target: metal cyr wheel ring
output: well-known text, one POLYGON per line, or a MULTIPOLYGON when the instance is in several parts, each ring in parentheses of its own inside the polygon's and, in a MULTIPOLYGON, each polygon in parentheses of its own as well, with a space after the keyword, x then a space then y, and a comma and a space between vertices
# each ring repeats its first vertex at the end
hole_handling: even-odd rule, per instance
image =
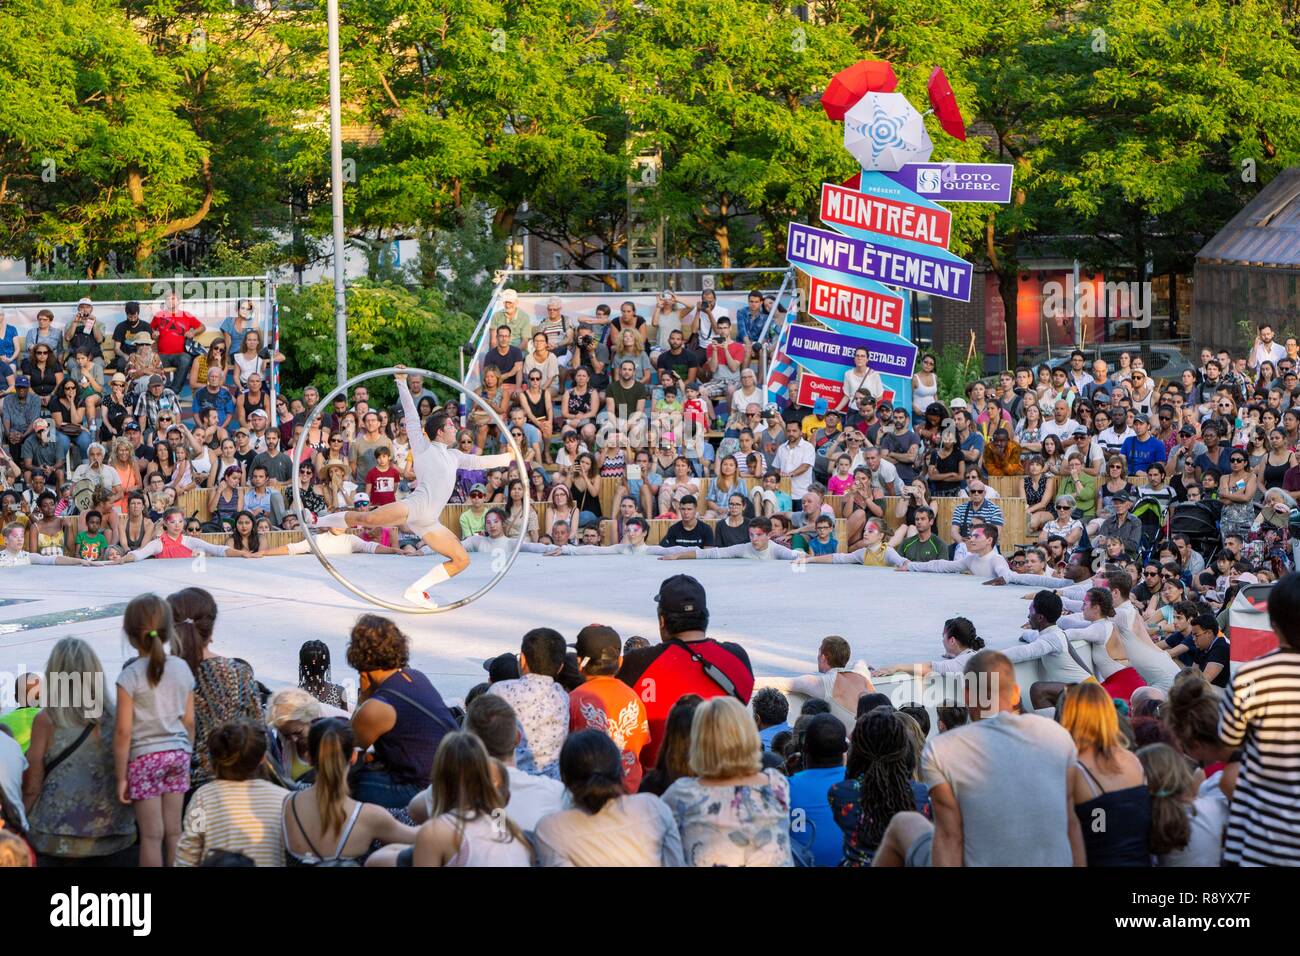
MULTIPOLYGON (((391 602, 375 596, 352 583, 337 570, 319 548, 311 525, 306 519, 301 497, 301 487, 296 475, 293 490, 293 510, 303 530, 309 547, 320 563, 333 578, 351 592, 369 603, 397 612, 415 614, 434 614, 450 611, 473 602, 496 586, 512 567, 526 539, 532 505, 528 481, 523 482, 525 518, 508 560, 492 579, 476 591, 454 602, 434 608, 424 608, 391 602)), ((492 407, 479 396, 455 380, 427 369, 388 367, 365 372, 341 384, 320 400, 305 420, 295 448, 294 460, 301 463, 309 427, 332 402, 337 395, 344 394, 354 386, 370 379, 394 375, 400 372, 419 375, 434 380, 468 396, 487 413, 506 439, 520 469, 521 477, 527 473, 526 463, 516 442, 509 435, 509 428, 492 407)))

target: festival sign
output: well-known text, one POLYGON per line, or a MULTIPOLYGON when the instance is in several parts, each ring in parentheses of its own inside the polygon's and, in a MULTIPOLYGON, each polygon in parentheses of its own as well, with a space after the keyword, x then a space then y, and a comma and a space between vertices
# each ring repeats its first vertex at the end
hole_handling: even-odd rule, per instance
MULTIPOLYGON (((787 320, 768 376, 767 391, 778 399, 808 406, 821 397, 836 405, 842 400, 842 381, 858 347, 868 349, 870 368, 880 375, 888 397, 910 410, 917 349, 911 340, 910 291, 966 302, 971 300, 974 266, 950 252, 951 214, 934 200, 1008 201, 1010 175, 994 164, 929 163, 932 145, 922 115, 896 90, 897 80, 889 63, 864 61, 837 73, 821 99, 828 118, 844 123, 844 145, 863 170, 844 185, 823 183, 819 213, 823 228, 791 222, 787 242, 787 260, 807 277, 807 298, 798 309, 820 325, 796 325, 794 309, 787 320)), ((936 120, 947 135, 965 139, 965 122, 942 69, 934 69, 926 86, 936 120)))
POLYGON ((881 174, 922 196, 949 201, 1007 203, 1011 201, 1013 166, 1009 164, 942 163, 922 162, 905 164, 896 171, 882 169, 881 174))
POLYGON ((847 369, 853 366, 855 351, 860 348, 868 349, 870 367, 879 373, 910 378, 914 371, 917 349, 914 344, 864 338, 846 335, 809 326, 791 325, 786 350, 789 356, 797 361, 805 359, 847 369))
MULTIPOLYGON (((843 385, 842 380, 830 379, 804 372, 799 377, 796 404, 802 406, 813 406, 818 399, 826 399, 830 408, 838 406, 843 397, 843 385)), ((893 402, 895 391, 886 388, 880 397, 881 401, 893 402)))
POLYGON ((951 214, 941 207, 918 196, 916 202, 901 201, 867 193, 825 182, 821 190, 820 217, 825 225, 865 239, 872 233, 939 247, 947 250, 951 232, 951 214))
POLYGON ((830 323, 843 323, 867 330, 878 330, 902 336, 905 311, 905 299, 888 291, 886 286, 867 280, 859 280, 852 286, 822 278, 808 272, 809 290, 806 311, 817 318, 830 323))
POLYGON ((787 244, 787 259, 796 264, 832 270, 850 280, 860 277, 945 298, 966 302, 970 300, 973 271, 971 264, 946 251, 899 239, 891 240, 890 244, 871 242, 797 223, 790 223, 787 244))

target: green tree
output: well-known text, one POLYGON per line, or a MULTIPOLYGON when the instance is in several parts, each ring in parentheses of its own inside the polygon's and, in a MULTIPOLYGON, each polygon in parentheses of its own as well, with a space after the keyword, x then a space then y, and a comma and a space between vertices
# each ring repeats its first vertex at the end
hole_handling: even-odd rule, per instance
POLYGON ((1051 192, 1059 214, 1083 237, 1077 252, 1089 265, 1144 282, 1154 273, 1189 269, 1197 249, 1279 170, 1300 161, 1300 41, 1286 27, 1281 6, 1259 0, 1137 0, 1103 0, 1083 8, 1079 19, 1061 30, 1055 45, 1059 58, 1053 86, 1062 93, 1062 109, 1040 119, 1042 182, 1051 192))
POLYGON ((183 119, 180 76, 164 59, 155 56, 120 10, 103 0, 22 0, 0 7, 0 253, 48 260, 58 247, 70 249, 91 276, 102 272, 114 252, 127 252, 140 262, 148 259, 161 241, 195 226, 215 202, 208 146, 183 119))

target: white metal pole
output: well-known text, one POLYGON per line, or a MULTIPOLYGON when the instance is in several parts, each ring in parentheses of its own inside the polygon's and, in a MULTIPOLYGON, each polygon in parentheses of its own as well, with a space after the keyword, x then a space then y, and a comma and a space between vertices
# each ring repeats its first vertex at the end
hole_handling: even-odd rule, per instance
POLYGON ((329 79, 329 112, 331 163, 332 226, 336 348, 336 380, 340 385, 348 380, 347 323, 345 288, 345 257, 340 89, 338 0, 327 0, 328 63, 329 79))
POLYGON ((1080 276, 1080 261, 1076 258, 1073 263, 1072 281, 1073 285, 1071 303, 1073 317, 1074 337, 1076 348, 1082 349, 1084 344, 1082 340, 1082 324, 1079 306, 1080 276))

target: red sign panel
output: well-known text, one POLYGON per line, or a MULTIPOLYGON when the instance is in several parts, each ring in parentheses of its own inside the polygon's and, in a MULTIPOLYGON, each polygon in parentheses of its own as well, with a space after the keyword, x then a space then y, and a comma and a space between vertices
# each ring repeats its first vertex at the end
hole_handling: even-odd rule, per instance
POLYGON ((920 205, 861 192, 829 183, 823 183, 820 207, 820 219, 827 225, 837 225, 921 243, 947 249, 950 241, 951 215, 947 210, 920 205))
POLYGON ((818 318, 849 323, 864 328, 901 334, 904 309, 903 300, 897 296, 864 290, 818 278, 810 275, 809 300, 807 311, 818 318))
MULTIPOLYGON (((840 402, 843 396, 842 382, 817 376, 804 372, 799 375, 796 405, 810 407, 820 398, 826 399, 830 408, 835 408, 840 402)), ((882 395, 880 400, 892 402, 895 393, 887 388, 882 395)))

